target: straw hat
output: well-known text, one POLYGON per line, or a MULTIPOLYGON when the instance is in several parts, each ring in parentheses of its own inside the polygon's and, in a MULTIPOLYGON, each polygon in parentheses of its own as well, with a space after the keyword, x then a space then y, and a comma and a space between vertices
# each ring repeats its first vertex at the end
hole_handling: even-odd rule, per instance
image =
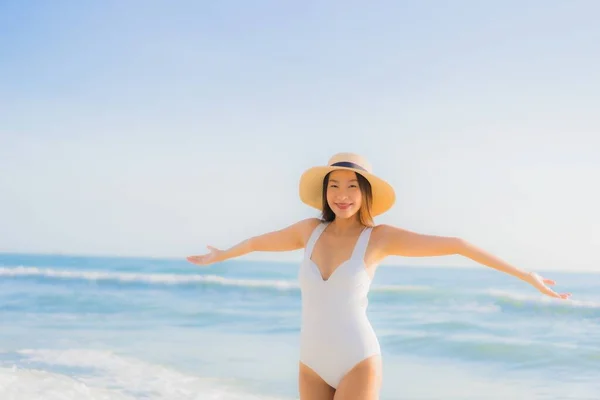
POLYGON ((372 215, 375 216, 383 213, 391 208, 395 201, 395 192, 392 186, 384 180, 373 174, 371 165, 365 158, 357 154, 351 153, 339 153, 331 157, 327 165, 323 166, 317 166, 310 168, 303 173, 300 180, 299 191, 301 201, 308 205, 322 211, 322 198, 323 182, 324 178, 329 172, 340 169, 353 171, 363 176, 370 182, 372 190, 372 215))

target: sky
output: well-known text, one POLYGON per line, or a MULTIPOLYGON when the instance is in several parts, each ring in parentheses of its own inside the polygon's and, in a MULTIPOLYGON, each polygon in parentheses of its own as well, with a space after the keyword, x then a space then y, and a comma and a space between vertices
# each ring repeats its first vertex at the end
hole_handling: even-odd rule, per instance
MULTIPOLYGON (((273 1, 116 1, 80 2, 0 1, 0 251, 162 257, 183 257, 204 252, 209 244, 224 249, 249 237, 287 226, 301 219, 319 215, 298 200, 298 178, 307 167, 325 164, 333 153, 348 151, 365 155, 377 173, 395 187, 398 199, 393 209, 375 221, 423 233, 458 236, 524 269, 600 271, 600 118, 600 24, 600 3, 590 0, 505 2, 385 1, 369 3, 354 1, 287 2, 273 1)), ((420 259, 392 257, 384 263, 395 265, 475 265, 459 256, 420 259)), ((299 252, 250 254, 247 259, 299 261, 299 252)))

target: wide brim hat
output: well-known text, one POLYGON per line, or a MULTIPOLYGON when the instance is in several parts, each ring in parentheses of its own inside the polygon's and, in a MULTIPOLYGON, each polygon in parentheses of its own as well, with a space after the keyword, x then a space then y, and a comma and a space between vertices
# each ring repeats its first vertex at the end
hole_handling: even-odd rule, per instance
POLYGON ((363 157, 357 154, 351 153, 338 153, 331 157, 326 165, 312 167, 308 169, 301 175, 299 187, 299 194, 302 202, 312 207, 322 211, 323 207, 323 181, 326 175, 331 172, 339 169, 353 171, 361 175, 369 181, 372 191, 372 202, 371 213, 374 217, 387 211, 394 205, 396 198, 395 192, 392 186, 385 180, 373 174, 371 164, 363 157))

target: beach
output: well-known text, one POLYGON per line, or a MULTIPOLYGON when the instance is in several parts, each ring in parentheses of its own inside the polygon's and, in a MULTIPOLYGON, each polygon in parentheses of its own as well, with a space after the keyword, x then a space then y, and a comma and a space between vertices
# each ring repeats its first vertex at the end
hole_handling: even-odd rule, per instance
MULTIPOLYGON (((300 325, 300 293, 297 281, 298 263, 234 260, 206 267, 194 266, 181 259, 18 254, 0 253, 0 399, 41 399, 297 399, 298 346, 300 325)), ((600 273, 541 272, 559 283, 558 291, 573 292, 573 300, 563 301, 547 298, 519 280, 486 268, 399 267, 383 266, 378 270, 370 293, 368 313, 383 348, 384 376, 381 400, 410 399, 521 399, 572 400, 595 399, 600 390, 600 273)))

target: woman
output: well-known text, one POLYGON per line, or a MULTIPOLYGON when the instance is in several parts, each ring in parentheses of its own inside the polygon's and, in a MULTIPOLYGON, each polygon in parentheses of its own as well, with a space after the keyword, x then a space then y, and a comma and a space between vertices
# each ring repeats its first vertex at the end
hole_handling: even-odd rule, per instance
POLYGON ((387 182, 372 173, 369 163, 361 156, 350 153, 341 153, 332 157, 327 165, 310 168, 302 176, 300 182, 300 197, 303 202, 321 211, 321 219, 314 218, 306 219, 280 230, 253 237, 223 251, 209 246, 209 254, 187 257, 191 263, 206 265, 236 257, 255 251, 289 251, 305 248, 305 255, 298 274, 302 299, 302 325, 300 338, 299 387, 301 400, 377 400, 380 391, 382 363, 379 343, 366 315, 367 295, 377 267, 382 260, 389 256, 437 256, 459 254, 482 264, 512 275, 532 285, 541 292, 549 296, 566 299, 570 294, 558 294, 548 287, 556 282, 516 268, 461 239, 420 234, 389 225, 374 225, 372 218, 390 209, 396 200, 394 190, 387 182))

